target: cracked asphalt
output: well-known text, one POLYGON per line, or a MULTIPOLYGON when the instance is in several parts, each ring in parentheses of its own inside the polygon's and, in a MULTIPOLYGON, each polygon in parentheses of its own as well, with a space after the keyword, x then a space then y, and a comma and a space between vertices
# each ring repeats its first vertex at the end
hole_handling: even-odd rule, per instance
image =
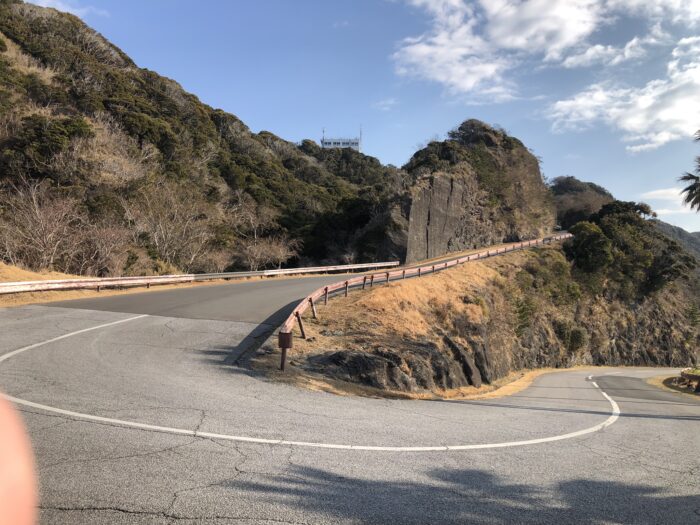
POLYGON ((405 401, 343 397, 272 383, 236 365, 252 341, 270 333, 299 298, 336 277, 258 281, 0 309, 0 355, 78 331, 144 314, 141 318, 77 334, 26 350, 0 363, 0 391, 30 404, 17 403, 31 435, 40 479, 42 523, 271 523, 319 524, 324 523, 700 523, 700 402, 692 397, 658 390, 643 380, 668 370, 627 368, 568 371, 539 377, 531 387, 511 397, 476 401, 405 401), (560 436, 599 425, 611 416, 611 404, 600 394, 602 389, 620 405, 620 419, 602 430, 562 440, 515 447, 423 452, 355 450, 249 442, 245 439, 282 440, 338 445, 405 447, 495 444, 560 436), (124 426, 121 421, 164 427, 159 430, 124 426), (83 419, 73 413, 107 418, 101 421, 83 419), (238 440, 205 435, 235 436, 238 440))

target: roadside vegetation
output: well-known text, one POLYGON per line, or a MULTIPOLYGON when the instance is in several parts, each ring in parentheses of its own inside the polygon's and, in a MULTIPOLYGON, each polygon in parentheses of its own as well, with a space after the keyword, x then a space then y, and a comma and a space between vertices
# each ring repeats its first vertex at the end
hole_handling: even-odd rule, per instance
POLYGON ((428 392, 445 397, 500 380, 518 370, 548 367, 557 368, 585 365, 685 366, 696 363, 700 343, 700 286, 695 274, 696 260, 656 228, 651 211, 645 204, 612 201, 570 229, 574 237, 561 246, 533 249, 463 266, 437 274, 385 286, 332 301, 328 309, 320 308, 320 320, 306 320, 311 340, 297 342, 291 360, 298 371, 391 392, 428 392))
POLYGON ((409 175, 353 150, 324 151, 309 140, 298 147, 268 132, 252 133, 236 116, 206 106, 171 80, 136 66, 128 56, 72 15, 13 0, 0 1, 0 258, 33 270, 52 270, 89 275, 110 275, 232 269, 256 269, 308 262, 371 260, 385 255, 363 248, 363 235, 378 236, 372 226, 409 175), (40 237, 52 246, 22 245, 18 238, 40 237), (18 212, 33 219, 22 225, 16 216, 18 212), (104 235, 98 247, 91 238, 97 233, 104 235))

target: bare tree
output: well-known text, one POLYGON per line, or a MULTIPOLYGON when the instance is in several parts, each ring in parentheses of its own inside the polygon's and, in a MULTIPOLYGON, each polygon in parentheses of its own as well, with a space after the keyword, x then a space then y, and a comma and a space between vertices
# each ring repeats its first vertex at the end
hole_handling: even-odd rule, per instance
POLYGON ((162 261, 186 271, 191 271, 204 257, 213 238, 212 225, 215 209, 205 201, 202 196, 193 190, 171 181, 161 181, 154 185, 143 188, 132 200, 122 200, 127 219, 133 226, 136 234, 142 238, 146 238, 148 244, 162 261))
POLYGON ((42 270, 58 268, 66 269, 66 262, 69 254, 73 253, 77 240, 74 230, 82 225, 82 219, 76 199, 52 191, 48 183, 21 179, 18 184, 11 183, 2 193, 0 223, 0 240, 3 258, 14 264, 19 264, 35 270, 42 270))
POLYGON ((281 268, 282 264, 297 256, 302 244, 298 239, 291 239, 286 236, 274 236, 267 239, 267 242, 269 254, 269 262, 278 268, 281 268))

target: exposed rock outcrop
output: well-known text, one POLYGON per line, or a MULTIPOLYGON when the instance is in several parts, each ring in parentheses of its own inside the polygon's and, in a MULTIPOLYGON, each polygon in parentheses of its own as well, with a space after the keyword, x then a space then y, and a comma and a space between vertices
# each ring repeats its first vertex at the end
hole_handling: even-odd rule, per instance
POLYGON ((520 141, 479 121, 468 120, 450 134, 447 141, 430 143, 427 147, 416 153, 404 169, 417 180, 410 192, 406 257, 407 263, 440 256, 450 252, 540 236, 552 230, 555 224, 553 203, 540 173, 538 161, 520 141))

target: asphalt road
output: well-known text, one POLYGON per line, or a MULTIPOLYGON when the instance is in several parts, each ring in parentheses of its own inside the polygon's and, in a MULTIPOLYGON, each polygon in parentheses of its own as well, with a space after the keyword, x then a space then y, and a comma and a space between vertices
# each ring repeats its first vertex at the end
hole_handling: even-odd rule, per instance
POLYGON ((619 369, 579 370, 541 376, 531 387, 512 397, 478 401, 402 401, 343 397, 267 382, 232 364, 252 340, 265 335, 288 314, 296 300, 335 277, 256 281, 0 309, 0 388, 15 401, 29 429, 36 453, 41 486, 41 518, 44 523, 533 523, 700 523, 700 403, 691 397, 662 391, 646 384, 644 378, 665 372, 657 369, 619 369))

